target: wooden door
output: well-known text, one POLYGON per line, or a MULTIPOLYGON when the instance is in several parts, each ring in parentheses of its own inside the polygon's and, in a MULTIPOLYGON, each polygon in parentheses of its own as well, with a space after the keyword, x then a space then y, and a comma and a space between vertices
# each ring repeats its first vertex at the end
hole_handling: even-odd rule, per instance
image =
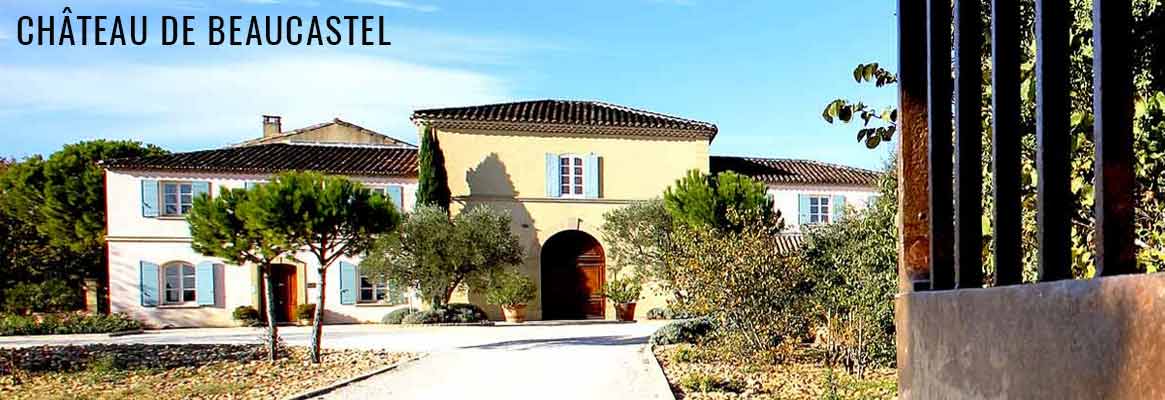
POLYGON ((278 322, 291 322, 295 316, 295 309, 297 305, 296 286, 296 267, 289 265, 274 265, 272 270, 275 286, 273 289, 275 300, 275 320, 278 322))
POLYGON ((544 319, 600 319, 605 317, 605 300, 600 294, 604 280, 605 259, 602 247, 592 236, 580 231, 564 231, 550 238, 542 250, 542 303, 544 319))
POLYGON ((600 319, 604 318, 605 300, 601 295, 602 285, 604 277, 605 262, 596 242, 594 246, 578 256, 576 266, 579 272, 578 277, 579 292, 585 295, 586 302, 584 308, 586 318, 595 318, 600 319))

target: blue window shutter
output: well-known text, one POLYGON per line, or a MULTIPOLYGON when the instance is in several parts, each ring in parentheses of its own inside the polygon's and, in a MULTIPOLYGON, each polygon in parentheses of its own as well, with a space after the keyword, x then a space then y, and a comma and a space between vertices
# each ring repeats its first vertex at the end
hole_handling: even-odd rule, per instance
POLYGON ((599 198, 599 184, 600 180, 599 173, 599 157, 593 153, 585 156, 584 173, 584 183, 585 197, 590 198, 599 198))
POLYGON ((357 289, 356 284, 357 280, 356 273, 356 265, 342 261, 340 261, 340 303, 347 305, 355 304, 356 302, 357 289))
POLYGON ((157 307, 160 296, 158 288, 159 284, 159 265, 145 261, 140 261, 140 268, 139 285, 141 296, 141 305, 145 307, 157 307))
POLYGON ((803 225, 808 224, 810 220, 810 203, 809 196, 802 194, 798 194, 798 224, 803 225))
POLYGON ((561 197, 560 168, 560 163, 561 161, 557 154, 547 153, 546 156, 546 197, 561 197))
POLYGON ((207 194, 209 197, 210 191, 210 183, 203 181, 197 181, 191 183, 193 197, 196 198, 201 194, 207 194))
POLYGON ((835 222, 839 220, 843 216, 843 212, 845 207, 845 196, 841 195, 834 195, 830 201, 831 211, 831 217, 830 221, 835 222))
POLYGON ((207 261, 199 263, 196 267, 196 300, 198 305, 209 305, 213 306, 215 303, 215 284, 216 284, 214 263, 207 261))
POLYGON ((391 185, 386 188, 386 193, 392 202, 398 212, 404 212, 403 205, 403 189, 401 186, 391 185))
POLYGON ((157 217, 159 214, 159 206, 158 183, 156 180, 141 180, 141 200, 142 216, 149 218, 157 217))

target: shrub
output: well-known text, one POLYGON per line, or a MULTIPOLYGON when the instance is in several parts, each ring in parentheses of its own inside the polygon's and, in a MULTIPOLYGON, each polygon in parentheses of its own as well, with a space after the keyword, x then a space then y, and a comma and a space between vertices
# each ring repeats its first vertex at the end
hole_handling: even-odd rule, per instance
POLYGON ((604 283, 600 294, 611 301, 616 304, 628 304, 637 302, 641 298, 642 280, 637 274, 632 274, 632 276, 620 278, 616 277, 605 283, 604 283))
POLYGON ((0 336, 25 335, 100 333, 107 333, 142 329, 142 324, 124 314, 113 314, 109 315, 81 313, 62 313, 37 316, 5 315, 0 318, 0 336))
POLYGON ((710 319, 705 317, 675 321, 663 326, 653 333, 650 339, 651 343, 657 345, 667 345, 683 343, 695 343, 708 334, 713 331, 713 325, 710 319))
POLYGON ((53 279, 38 283, 29 283, 25 282, 19 283, 5 290, 4 312, 24 315, 34 312, 48 312, 52 313, 69 311, 77 308, 80 303, 80 291, 76 288, 72 287, 65 281, 57 279, 53 279))
POLYGON ((683 376, 678 382, 680 387, 686 392, 739 392, 741 385, 733 380, 701 372, 696 372, 683 376))
POLYGON ((306 304, 301 304, 296 307, 296 315, 297 319, 302 320, 313 320, 315 315, 316 308, 315 304, 308 303, 306 304))
POLYGON ((483 321, 487 318, 486 314, 481 308, 475 305, 466 303, 451 303, 443 307, 446 311, 444 322, 461 323, 471 323, 483 321))
POLYGON ((404 308, 399 308, 388 313, 382 318, 381 322, 385 324, 401 324, 404 318, 409 315, 417 312, 419 310, 409 307, 404 308))
POLYGON ((486 293, 486 298, 488 303, 503 306, 509 306, 524 305, 536 297, 536 287, 533 281, 528 277, 515 270, 507 270, 495 278, 486 293))
POLYGON ((260 319, 260 314, 258 310, 251 306, 240 306, 235 308, 232 314, 233 319, 243 322, 249 325, 258 322, 260 319))
POLYGON ((670 309, 665 307, 656 307, 649 310, 646 315, 646 318, 650 320, 661 320, 672 319, 672 313, 670 309))
POLYGON ((404 324, 433 324, 445 322, 445 310, 441 309, 435 309, 431 310, 422 310, 410 313, 403 317, 402 322, 404 324))

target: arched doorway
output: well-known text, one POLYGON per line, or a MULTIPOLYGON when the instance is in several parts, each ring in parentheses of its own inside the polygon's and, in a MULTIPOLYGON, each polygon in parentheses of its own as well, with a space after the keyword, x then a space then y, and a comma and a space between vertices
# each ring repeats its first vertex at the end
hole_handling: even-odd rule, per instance
MULTIPOLYGON (((273 291, 275 301, 274 314, 276 323, 294 322, 295 310, 298 303, 297 288, 296 266, 287 264, 271 264, 271 274, 275 284, 273 291)), ((264 283, 259 281, 260 303, 262 307, 259 307, 265 317, 266 305, 264 283)))
POLYGON ((569 230, 555 234, 546 241, 541 251, 542 291, 542 305, 543 319, 601 319, 605 317, 605 303, 600 294, 605 272, 605 257, 602 247, 596 239, 587 233, 576 230, 569 230))

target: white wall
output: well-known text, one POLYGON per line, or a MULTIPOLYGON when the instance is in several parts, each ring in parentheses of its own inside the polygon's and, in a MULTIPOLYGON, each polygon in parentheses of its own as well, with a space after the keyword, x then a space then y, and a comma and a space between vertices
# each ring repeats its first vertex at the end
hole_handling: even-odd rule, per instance
MULTIPOLYGON (((188 224, 181 218, 148 218, 141 215, 141 180, 211 181, 211 196, 217 195, 221 187, 242 188, 246 182, 258 182, 268 180, 270 175, 214 174, 195 173, 191 174, 125 171, 107 171, 106 180, 108 227, 110 294, 111 310, 128 314, 154 327, 228 326, 235 325, 231 315, 235 307, 244 305, 259 306, 254 304, 259 286, 253 268, 228 264, 196 253, 191 249, 188 224), (161 265, 174 261, 182 261, 197 265, 201 261, 215 261, 221 265, 216 272, 221 278, 216 287, 216 300, 214 306, 172 306, 142 307, 140 295, 140 264, 142 260, 161 265)), ((375 305, 340 305, 339 266, 337 262, 328 268, 325 323, 378 322, 388 312, 398 307, 375 305)), ((397 184, 404 186, 404 208, 409 212, 415 202, 416 179, 357 177, 352 178, 370 186, 397 184)), ((303 270, 308 285, 318 284, 317 264, 312 256, 301 252, 294 257, 307 266, 303 270)), ((299 304, 316 302, 316 292, 309 288, 306 297, 297 295, 299 304)), ((344 258, 346 262, 359 263, 360 258, 344 258)))
POLYGON ((859 209, 865 208, 870 198, 877 194, 874 188, 861 186, 815 185, 769 185, 768 192, 773 199, 775 208, 780 211, 786 226, 786 231, 793 232, 800 232, 798 217, 798 195, 825 195, 829 196, 838 195, 844 196, 848 207, 859 209))

